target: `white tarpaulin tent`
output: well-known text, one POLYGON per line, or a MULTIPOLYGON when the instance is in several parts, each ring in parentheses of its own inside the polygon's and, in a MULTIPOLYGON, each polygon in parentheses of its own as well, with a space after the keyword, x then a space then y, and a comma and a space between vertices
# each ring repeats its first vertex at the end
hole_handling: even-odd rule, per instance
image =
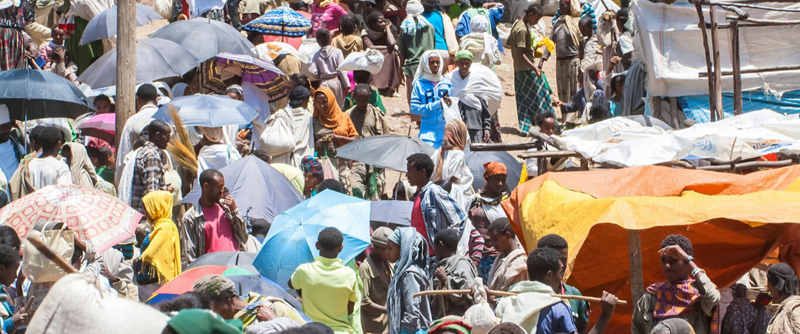
POLYGON ((582 156, 595 162, 627 166, 636 166, 656 164, 675 160, 705 158, 727 161, 753 158, 776 152, 800 152, 800 120, 797 115, 787 116, 768 110, 760 110, 710 123, 700 123, 682 130, 665 130, 658 127, 647 127, 636 121, 623 117, 616 117, 593 124, 564 132, 562 136, 554 137, 561 147, 578 153, 582 156))
MULTIPOLYGON (((695 6, 685 0, 681 0, 671 5, 643 0, 634 0, 631 6, 638 30, 635 46, 639 55, 647 64, 647 89, 650 96, 674 96, 705 95, 709 94, 707 78, 700 78, 697 74, 707 71, 704 50, 695 6)), ((799 65, 797 37, 800 33, 800 25, 770 27, 740 27, 740 54, 742 70, 784 66, 799 65)), ((756 74, 742 74, 742 90, 764 89, 780 93, 800 88, 800 70, 756 74)), ((731 71, 730 38, 728 29, 719 29, 720 64, 722 71, 731 71)), ((746 9, 752 19, 788 20, 797 19, 797 14, 788 12, 772 12, 756 9, 746 9)), ((717 8, 715 14, 718 24, 725 24, 729 12, 717 8)), ((733 91, 732 76, 722 76, 723 91, 733 91)), ((800 9, 800 3, 771 3, 768 5, 800 9)), ((705 19, 709 20, 708 8, 704 7, 705 19)))

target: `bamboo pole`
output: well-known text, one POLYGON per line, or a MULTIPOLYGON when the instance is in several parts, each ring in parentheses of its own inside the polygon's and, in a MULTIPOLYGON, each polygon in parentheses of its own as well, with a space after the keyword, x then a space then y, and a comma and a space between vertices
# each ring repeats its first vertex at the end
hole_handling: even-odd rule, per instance
MULTIPOLYGON (((135 106, 134 91, 136 83, 135 25, 136 9, 134 0, 119 0, 117 6, 117 46, 116 89, 116 116, 115 125, 116 131, 115 140, 115 144, 118 148, 120 142, 124 127, 127 120, 135 111, 135 106)), ((121 170, 117 169, 116 172, 118 181, 121 170)))
POLYGON ((742 91, 740 55, 739 35, 738 20, 733 20, 731 23, 730 35, 731 39, 731 61, 733 73, 734 95, 734 114, 738 115, 743 113, 742 98, 742 91))
POLYGON ((714 79, 714 101, 715 105, 713 109, 716 116, 711 121, 723 119, 722 96, 721 65, 720 62, 719 39, 716 19, 715 18, 715 8, 712 4, 709 8, 711 26, 712 58, 713 58, 714 74, 713 81, 714 79))
MULTIPOLYGON (((699 26, 701 30, 701 34, 703 43, 705 57, 707 70, 708 74, 712 72, 712 65, 710 53, 708 45, 708 34, 707 30, 704 16, 700 2, 696 2, 695 6, 699 20, 699 26)), ((710 77, 708 80, 709 97, 709 101, 710 119, 713 120, 715 119, 715 95, 713 94, 714 88, 714 82, 710 77)))
MULTIPOLYGON (((428 290, 419 292, 413 295, 414 297, 438 295, 467 294, 469 294, 473 291, 464 289, 465 290, 428 290)), ((583 300, 589 302, 601 302, 602 298, 585 296, 575 295, 551 294, 552 297, 563 299, 583 300)), ((518 293, 504 291, 492 290, 488 290, 488 294, 504 297, 507 296, 516 296, 518 293)), ((621 305, 626 305, 628 301, 622 300, 618 300, 616 304, 621 305)))

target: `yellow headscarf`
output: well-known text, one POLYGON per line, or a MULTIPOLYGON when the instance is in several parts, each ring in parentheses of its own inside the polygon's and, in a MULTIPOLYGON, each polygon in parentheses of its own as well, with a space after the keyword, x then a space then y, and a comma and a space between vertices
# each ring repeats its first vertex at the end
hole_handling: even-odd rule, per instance
POLYGON ((178 276, 181 272, 181 260, 179 234, 176 226, 172 219, 172 203, 173 197, 171 193, 166 191, 153 191, 144 196, 142 200, 145 209, 151 219, 153 229, 149 236, 150 242, 148 246, 141 256, 142 261, 151 265, 158 273, 159 283, 166 283, 178 276))

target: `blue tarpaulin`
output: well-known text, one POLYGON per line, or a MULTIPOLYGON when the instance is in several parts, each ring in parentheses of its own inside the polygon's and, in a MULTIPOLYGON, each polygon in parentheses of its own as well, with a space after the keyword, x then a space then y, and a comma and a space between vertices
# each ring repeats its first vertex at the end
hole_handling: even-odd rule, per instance
MULTIPOLYGON (((768 94, 762 91, 750 92, 743 92, 743 112, 747 112, 764 109, 768 109, 785 114, 793 114, 800 113, 800 90, 785 92, 781 98, 768 94)), ((700 123, 710 122, 709 105, 708 95, 699 95, 697 96, 687 96, 678 98, 678 102, 686 117, 700 123)), ((723 93, 723 109, 725 118, 733 116, 733 93, 723 93)))

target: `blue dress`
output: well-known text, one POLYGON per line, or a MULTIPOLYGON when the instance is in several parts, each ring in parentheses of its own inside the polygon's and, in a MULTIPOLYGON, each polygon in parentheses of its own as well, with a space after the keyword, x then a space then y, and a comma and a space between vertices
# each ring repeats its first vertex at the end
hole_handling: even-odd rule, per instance
POLYGON ((439 101, 445 92, 450 93, 450 82, 434 82, 424 78, 420 78, 413 83, 410 105, 410 110, 412 114, 421 116, 419 138, 424 142, 428 143, 435 149, 441 147, 444 134, 445 123, 442 105, 439 101))
POLYGON ((434 47, 435 49, 444 50, 448 50, 445 34, 443 19, 443 15, 437 10, 434 10, 428 13, 423 13, 422 16, 425 17, 434 28, 435 32, 434 47))

